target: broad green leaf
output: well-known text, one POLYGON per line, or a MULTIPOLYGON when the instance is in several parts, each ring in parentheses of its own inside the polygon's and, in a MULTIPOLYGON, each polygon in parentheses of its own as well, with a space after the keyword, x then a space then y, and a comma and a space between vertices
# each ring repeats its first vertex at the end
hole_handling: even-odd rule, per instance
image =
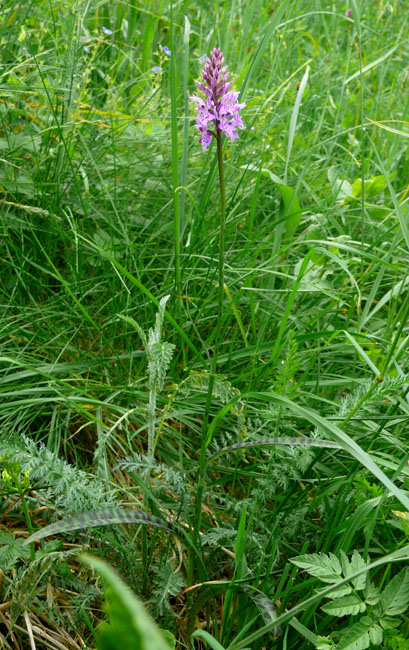
POLYGON ((378 644, 382 642, 383 636, 383 632, 381 627, 369 617, 364 617, 348 629, 347 629, 336 647, 336 650, 366 650, 372 642, 378 644))
MULTIPOLYGON (((366 199, 380 193, 386 189, 387 185, 387 181, 384 175, 378 175, 364 180, 364 194, 366 199)), ((362 179, 358 177, 354 182, 352 186, 352 196, 357 199, 361 198, 362 192, 362 179)), ((388 176, 391 181, 396 174, 388 176)))
POLYGON ((107 586, 107 610, 110 623, 104 623, 99 627, 97 635, 97 650, 119 650, 117 648, 139 650, 168 650, 173 647, 164 637, 145 609, 143 605, 136 597, 129 588, 116 573, 102 560, 93 556, 83 555, 82 560, 92 568, 99 572, 107 586))
POLYGON ((142 511, 116 508, 109 508, 99 510, 91 511, 69 517, 54 523, 38 531, 29 537, 25 542, 25 545, 48 536, 65 532, 70 532, 77 529, 89 528, 109 525, 133 523, 158 527, 178 535, 182 535, 182 532, 177 527, 161 518, 142 511))
POLYGON ((300 222, 302 215, 302 210, 298 196, 295 194, 295 190, 290 186, 283 184, 277 184, 277 186, 281 195, 282 202, 281 211, 282 215, 286 220, 286 237, 291 239, 300 222))
POLYGON ((349 594, 333 601, 323 606, 321 609, 325 612, 333 616, 337 616, 339 617, 349 615, 355 615, 364 612, 366 608, 365 603, 355 594, 349 594))
POLYGON ((385 615, 394 616, 401 614, 409 607, 409 568, 407 567, 392 579, 382 593, 380 602, 385 615))
MULTIPOLYGON (((295 193, 295 190, 290 186, 289 186, 267 168, 262 168, 261 172, 268 174, 273 183, 277 186, 281 196, 281 200, 280 213, 281 217, 285 218, 286 228, 286 237, 291 238, 299 224, 302 216, 302 208, 298 197, 295 193)), ((259 171, 259 167, 252 164, 249 164, 241 167, 248 170, 257 172, 259 171)))

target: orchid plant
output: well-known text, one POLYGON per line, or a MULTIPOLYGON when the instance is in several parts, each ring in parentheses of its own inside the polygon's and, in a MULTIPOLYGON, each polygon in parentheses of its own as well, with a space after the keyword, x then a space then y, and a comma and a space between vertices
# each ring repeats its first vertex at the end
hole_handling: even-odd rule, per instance
MULTIPOLYGON (((218 307, 215 337, 215 342, 211 364, 206 406, 202 429, 199 478, 196 496, 193 544, 197 545, 201 524, 202 500, 205 476, 205 454, 210 441, 208 433, 209 414, 215 380, 223 317, 224 287, 224 260, 226 203, 223 158, 223 134, 232 141, 238 138, 237 130, 246 128, 238 112, 246 105, 237 101, 240 93, 231 90, 232 83, 229 79, 228 67, 224 63, 224 57, 220 49, 216 47, 210 52, 210 57, 206 59, 202 75, 202 81, 197 81, 197 86, 203 96, 192 95, 190 98, 197 106, 196 127, 200 133, 199 141, 205 152, 214 138, 217 144, 217 153, 220 196, 220 218, 218 268, 218 307)), ((189 565, 189 583, 192 584, 193 564, 189 565)))

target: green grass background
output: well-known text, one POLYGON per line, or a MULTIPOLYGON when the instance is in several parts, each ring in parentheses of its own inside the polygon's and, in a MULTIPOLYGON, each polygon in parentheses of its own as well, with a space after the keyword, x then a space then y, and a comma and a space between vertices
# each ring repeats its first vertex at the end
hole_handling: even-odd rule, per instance
MULTIPOLYGON (((336 440, 336 426, 360 446, 397 487, 392 498, 372 472, 365 454, 279 447, 232 454, 208 464, 203 502, 203 541, 195 567, 195 581, 242 578, 274 598, 281 613, 310 594, 312 588, 287 560, 303 552, 351 552, 356 547, 366 558, 379 559, 407 543, 408 525, 391 511, 403 511, 408 487, 408 245, 408 15, 405 2, 241 1, 126 2, 77 0, 3 1, 0 31, 0 292, 0 427, 3 451, 33 440, 101 486, 109 502, 147 509, 181 523, 191 532, 205 412, 214 421, 213 448, 269 436, 318 435, 336 440), (234 84, 246 103, 240 140, 224 145, 227 200, 224 309, 218 313, 217 263, 219 228, 219 200, 215 146, 202 153, 189 97, 202 68, 200 57, 220 45, 234 84), (118 315, 133 317, 146 332, 153 325, 159 299, 170 294, 162 335, 176 347, 163 392, 158 395, 156 461, 148 480, 141 466, 118 467, 126 459, 146 454, 147 362, 137 331, 118 315), (217 389, 210 405, 205 398, 217 319, 221 319, 217 389), (245 531, 237 534, 243 510, 245 531)), ((187 546, 175 550, 168 535, 129 528, 97 542, 167 629, 174 629, 184 647, 187 613, 180 595, 191 563, 187 546)), ((212 634, 227 646, 242 627, 249 633, 261 626, 244 595, 235 600, 214 596, 211 608, 198 610, 212 634)), ((338 625, 316 605, 305 610, 299 621, 317 634, 330 634, 338 625)), ((76 609, 85 643, 92 647, 94 606, 86 602, 76 609)), ((285 628, 285 648, 306 648, 309 642, 295 628, 285 628)), ((52 507, 54 520, 76 511, 69 499, 52 507)), ((388 565, 378 580, 386 583, 393 573, 388 565)), ((22 461, 24 468, 34 465, 29 452, 22 461)), ((282 647, 271 638, 265 647, 282 647)))

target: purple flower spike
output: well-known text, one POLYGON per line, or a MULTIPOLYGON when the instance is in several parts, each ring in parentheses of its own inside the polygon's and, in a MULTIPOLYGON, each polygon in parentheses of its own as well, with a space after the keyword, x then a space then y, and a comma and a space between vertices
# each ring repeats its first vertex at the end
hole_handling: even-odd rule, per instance
POLYGON ((109 29, 104 26, 102 28, 103 33, 107 35, 112 35, 113 31, 109 29))
POLYGON ((239 92, 230 91, 231 85, 227 66, 223 66, 224 58, 219 48, 214 48, 206 60, 202 75, 204 83, 197 82, 198 88, 206 97, 195 96, 189 98, 197 104, 196 126, 201 134, 200 141, 205 152, 213 137, 219 137, 222 131, 227 137, 233 140, 238 138, 237 128, 244 129, 245 127, 238 113, 246 104, 237 102, 239 92))
POLYGON ((347 17, 351 17, 353 13, 352 9, 350 8, 346 10, 345 15, 347 17))

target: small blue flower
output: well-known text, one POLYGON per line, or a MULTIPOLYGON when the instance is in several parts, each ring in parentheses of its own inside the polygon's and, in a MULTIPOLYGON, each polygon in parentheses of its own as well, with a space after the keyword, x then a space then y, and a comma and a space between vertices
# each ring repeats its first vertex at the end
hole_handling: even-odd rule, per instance
POLYGON ((171 50, 167 47, 169 46, 165 46, 163 47, 163 51, 164 51, 166 55, 171 56, 171 50))
POLYGON ((199 59, 200 62, 202 62, 206 59, 206 55, 202 55, 199 59))
POLYGON ((112 35, 113 31, 109 29, 104 26, 102 28, 103 33, 107 35, 112 35))
POLYGON ((158 73, 162 72, 162 68, 160 66, 156 66, 151 70, 155 73, 153 74, 160 74, 158 73))
POLYGON ((84 46, 84 48, 83 48, 85 52, 90 53, 90 50, 88 46, 84 46))

